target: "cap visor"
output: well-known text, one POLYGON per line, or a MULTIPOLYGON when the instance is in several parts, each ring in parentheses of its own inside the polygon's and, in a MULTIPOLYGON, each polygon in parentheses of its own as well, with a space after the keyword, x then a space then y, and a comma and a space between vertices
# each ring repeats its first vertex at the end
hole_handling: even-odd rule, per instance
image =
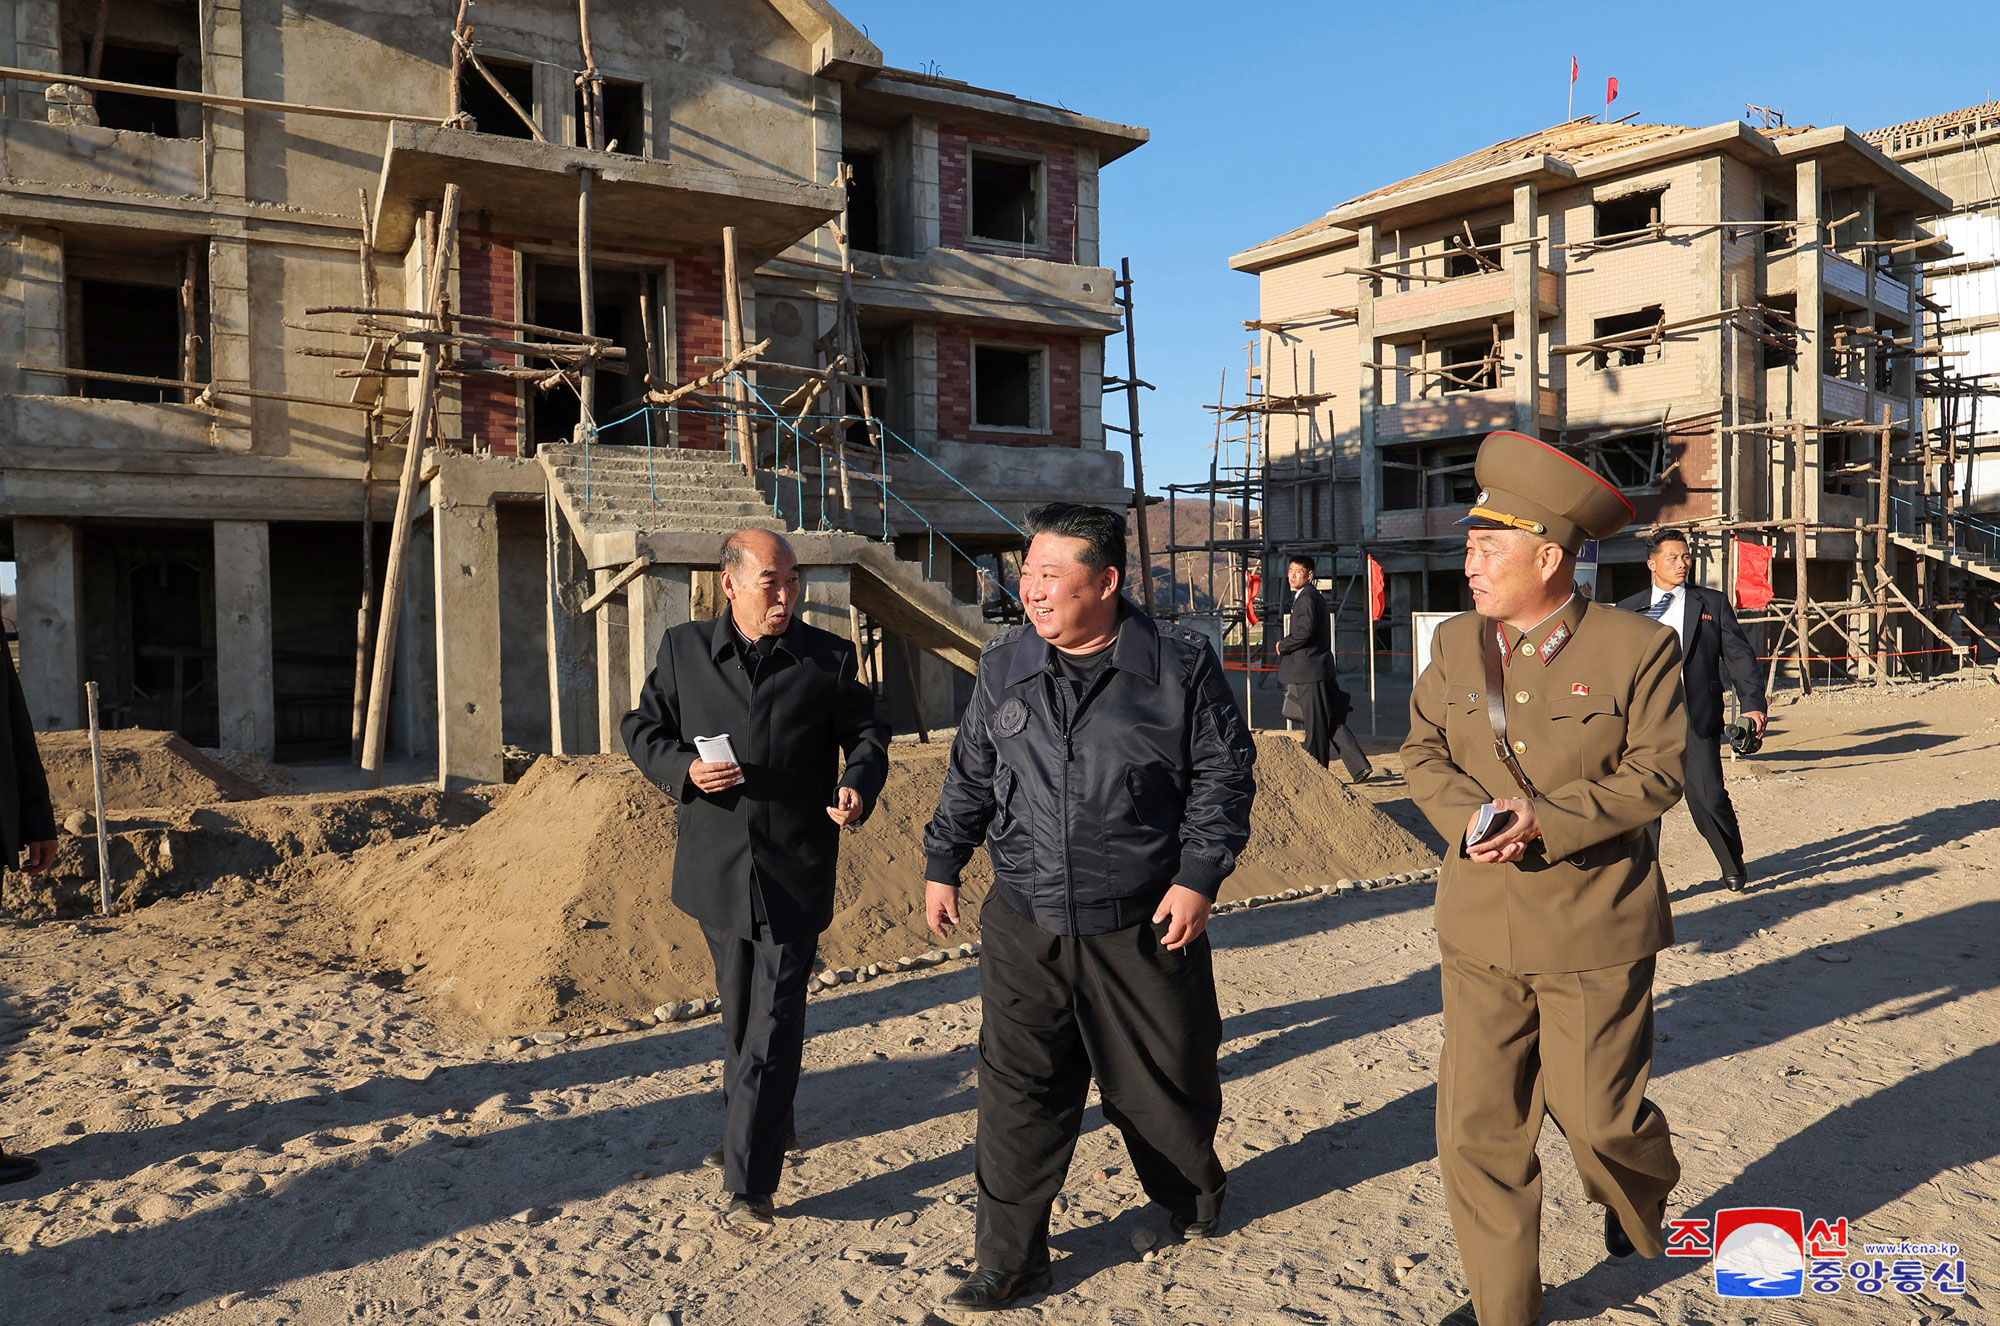
POLYGON ((1502 522, 1482 516, 1470 515, 1453 522, 1454 527, 1459 527, 1483 529, 1506 529, 1511 527, 1502 522))

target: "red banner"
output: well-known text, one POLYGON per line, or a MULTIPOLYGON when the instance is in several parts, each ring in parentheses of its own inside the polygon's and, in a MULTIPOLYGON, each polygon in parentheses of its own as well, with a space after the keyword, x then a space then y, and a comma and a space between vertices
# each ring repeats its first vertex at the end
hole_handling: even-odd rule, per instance
POLYGON ((1378 562, 1371 556, 1367 559, 1369 579, 1370 620, 1382 620, 1386 615, 1386 588, 1384 572, 1378 562))
POLYGON ((1770 566, 1774 551, 1772 547, 1737 539, 1735 543, 1738 560, 1738 567, 1735 586, 1736 607, 1745 610, 1759 610, 1767 606, 1774 598, 1770 577, 1770 566))
POLYGON ((1261 591, 1261 575, 1253 570, 1246 575, 1245 616, 1250 625, 1260 625, 1259 602, 1261 591))
POLYGON ((1619 80, 1614 76, 1607 79, 1606 100, 1607 106, 1618 98, 1619 80))

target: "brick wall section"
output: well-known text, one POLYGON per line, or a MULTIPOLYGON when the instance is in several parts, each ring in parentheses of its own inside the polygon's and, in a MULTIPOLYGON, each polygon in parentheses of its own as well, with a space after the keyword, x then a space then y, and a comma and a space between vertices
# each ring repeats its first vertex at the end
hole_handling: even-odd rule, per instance
MULTIPOLYGON (((675 362, 673 371, 676 381, 684 382, 712 370, 714 366, 696 364, 697 356, 717 358, 723 355, 724 305, 722 272, 719 261, 701 257, 679 256, 674 259, 674 300, 675 362)), ((719 450, 726 444, 723 421, 718 415, 683 412, 678 415, 678 440, 681 447, 719 450)))
POLYGON ((980 146, 1040 156, 1046 161, 1044 173, 1046 232, 1043 245, 1027 247, 1026 254, 1065 263, 1074 261, 1076 234, 1077 176, 1074 151, 1067 147, 940 124, 939 131, 940 242, 943 246, 1001 253, 1021 253, 1020 246, 980 240, 970 236, 969 180, 971 151, 980 146))
POLYGON ((1027 447, 1048 446, 1081 447, 1080 341, 1074 337, 1036 337, 998 332, 974 331, 946 326, 937 331, 937 384, 939 436, 947 440, 1027 447), (974 340, 984 343, 1004 343, 1047 348, 1049 430, 1045 433, 1025 433, 973 428, 971 359, 974 340))
MULTIPOLYGON (((601 246, 593 251, 674 265, 674 381, 686 381, 714 368, 696 362, 697 356, 720 357, 723 351, 723 295, 720 262, 711 257, 601 246)), ((464 312, 527 322, 516 275, 516 248, 527 243, 561 243, 544 237, 467 233, 460 249, 460 292, 464 312)), ((521 389, 505 383, 468 381, 460 383, 464 438, 480 437, 496 455, 518 455, 520 442, 519 403, 521 389)), ((678 415, 680 446, 716 450, 725 445, 725 432, 718 416, 689 412, 678 415)), ((521 363, 517 356, 491 353, 486 362, 509 366, 521 363)))
MULTIPOLYGON (((475 234, 467 234, 459 249, 460 297, 464 313, 520 321, 515 249, 512 245, 475 234)), ((512 456, 519 454, 519 388, 499 381, 464 380, 459 383, 463 439, 469 444, 476 438, 488 446, 495 455, 512 456)), ((518 366, 517 355, 472 351, 465 356, 468 362, 479 360, 498 366, 518 366)), ((484 333, 492 328, 473 328, 484 333)))

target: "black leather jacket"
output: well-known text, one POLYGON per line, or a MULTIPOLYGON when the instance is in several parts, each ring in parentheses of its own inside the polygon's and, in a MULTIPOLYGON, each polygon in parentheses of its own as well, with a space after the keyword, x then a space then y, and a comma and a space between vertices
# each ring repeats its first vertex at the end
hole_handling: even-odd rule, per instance
POLYGON ((1111 658, 1078 704, 1056 674, 1053 650, 1027 626, 1015 627, 985 646, 973 695, 962 718, 938 808, 926 832, 927 878, 952 885, 983 838, 993 867, 996 893, 1044 930, 1061 936, 1108 933, 1149 919, 1162 894, 1176 883, 1213 898, 1247 840, 1254 791, 1254 746, 1208 640, 1196 631, 1155 621, 1123 599, 1111 658))

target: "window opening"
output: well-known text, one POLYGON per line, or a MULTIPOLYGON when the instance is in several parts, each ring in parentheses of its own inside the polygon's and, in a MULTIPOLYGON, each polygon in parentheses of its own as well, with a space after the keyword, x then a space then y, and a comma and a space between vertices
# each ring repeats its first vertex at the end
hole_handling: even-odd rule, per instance
POLYGON ((1626 195, 1595 204, 1595 237, 1599 239, 1627 237, 1660 224, 1664 189, 1655 189, 1626 195))
MULTIPOLYGON (((1664 320, 1662 307, 1650 306, 1632 313, 1596 319, 1593 325, 1593 339, 1601 340, 1608 337, 1659 328, 1664 320)), ((1635 366, 1658 356, 1658 344, 1657 340, 1629 343, 1613 349, 1599 351, 1595 356, 1596 368, 1635 366)))
MULTIPOLYGON (((180 110, 175 101, 128 92, 99 91, 93 95, 99 126, 170 138, 183 136, 179 126, 180 110)), ((172 89, 177 87, 179 56, 175 51, 105 43, 100 74, 105 80, 172 89)))
MULTIPOLYGON (((86 279, 79 281, 81 368, 93 371, 172 379, 182 377, 181 298, 179 288, 86 279)), ((83 396, 154 403, 177 399, 179 389, 86 379, 78 381, 83 396)))
MULTIPOLYGON (((530 140, 534 135, 521 117, 468 60, 460 71, 460 106, 472 117, 478 133, 530 140)), ((522 108, 532 113, 534 108, 533 70, 531 66, 482 57, 482 63, 522 108)))
POLYGON ((1494 225, 1470 230, 1470 240, 1465 230, 1448 235, 1446 242, 1449 253, 1445 266, 1445 275, 1450 278, 1473 276, 1486 272, 1501 270, 1499 249, 1488 246, 1497 246, 1501 240, 1501 226, 1494 225))
MULTIPOLYGON (((627 155, 642 156, 645 151, 645 127, 644 84, 606 79, 602 83, 602 112, 607 150, 627 155)), ((572 140, 574 146, 586 146, 588 117, 582 89, 575 92, 572 140)), ((527 106, 528 99, 515 95, 527 106)))
POLYGON ((1663 432, 1654 429, 1617 436, 1584 444, 1584 460, 1590 467, 1622 491, 1655 491, 1661 486, 1666 465, 1666 440, 1663 432))
POLYGON ((1442 375, 1439 380, 1445 393, 1495 390, 1499 385, 1499 369, 1497 353, 1492 341, 1481 340, 1442 347, 1440 352, 1442 375))
MULTIPOLYGON (((1762 250, 1769 253, 1790 249, 1796 241, 1796 231, 1794 227, 1767 226, 1762 233, 1762 250)), ((1764 220, 1768 222, 1789 222, 1795 220, 1795 212, 1791 205, 1772 198, 1766 198, 1764 204, 1764 220)))
POLYGON ((878 253, 882 251, 880 188, 880 154, 875 152, 846 152, 841 159, 851 172, 847 190, 848 236, 850 247, 863 252, 878 253))
POLYGON ((995 429, 1038 429, 1043 426, 1040 419, 1041 369, 1042 352, 1035 350, 1021 350, 992 346, 975 346, 974 351, 974 381, 975 427, 995 429))
POLYGON ((1022 245, 1039 244, 1039 163, 974 155, 971 161, 971 233, 975 238, 1022 245))

